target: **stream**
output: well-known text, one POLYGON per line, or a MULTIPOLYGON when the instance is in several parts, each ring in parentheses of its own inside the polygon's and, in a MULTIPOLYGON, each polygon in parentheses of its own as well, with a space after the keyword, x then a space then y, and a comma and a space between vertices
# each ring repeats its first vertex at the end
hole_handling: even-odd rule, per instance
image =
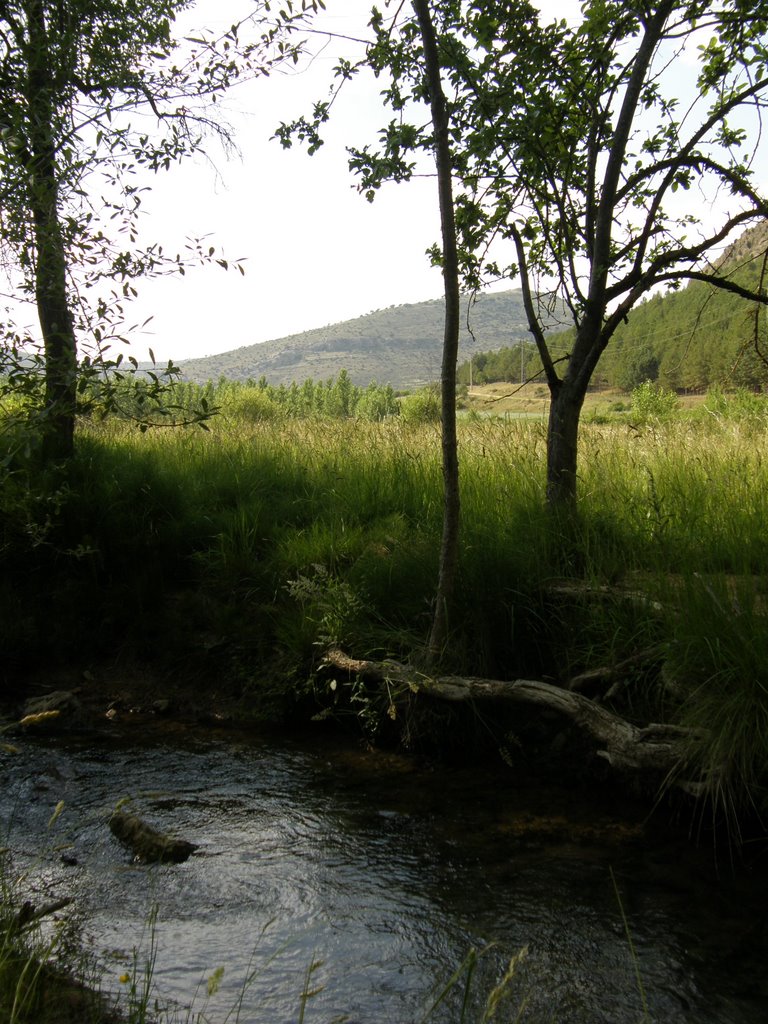
MULTIPOLYGON (((79 737, 21 740, 18 753, 0 753, 0 812, 15 871, 35 903, 70 895, 82 921, 82 939, 100 960, 106 989, 118 991, 120 975, 130 971, 134 948, 144 957, 150 946, 149 914, 157 906, 155 984, 160 1001, 177 1004, 183 1021, 191 1004, 217 1024, 240 1002, 239 1024, 296 1024, 304 987, 317 990, 305 1007, 307 1024, 410 1024, 422 1020, 470 949, 479 950, 466 1021, 478 1021, 489 992, 523 949, 497 1020, 545 1024, 632 1024, 645 1020, 676 1024, 765 1024, 768 1003, 765 863, 735 876, 725 858, 717 878, 712 849, 653 833, 619 804, 610 811, 554 789, 516 787, 512 776, 467 769, 426 767, 404 756, 366 750, 329 736, 277 740, 164 725, 79 737), (106 828, 107 815, 124 796, 133 798, 127 808, 158 828, 192 841, 200 847, 185 864, 152 866, 137 865, 106 828), (225 968, 218 992, 207 999, 206 981, 217 967, 225 968), (49 829, 49 820, 61 800, 65 807, 49 829)), ((464 980, 452 988, 427 1019, 441 1024, 460 1021, 464 980)))

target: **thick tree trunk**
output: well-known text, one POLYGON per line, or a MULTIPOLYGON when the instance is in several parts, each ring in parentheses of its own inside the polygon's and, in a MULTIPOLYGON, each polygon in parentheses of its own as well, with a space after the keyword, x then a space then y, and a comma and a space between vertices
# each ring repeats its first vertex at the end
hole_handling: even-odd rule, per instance
POLYGON ((458 450, 456 419, 456 374, 460 321, 460 294, 458 260, 452 184, 452 165, 449 134, 449 117, 442 87, 437 42, 427 0, 412 0, 419 21, 424 51, 425 72, 429 91, 434 132, 434 151, 437 174, 443 248, 443 269, 445 304, 445 312, 441 384, 442 461, 444 487, 443 523, 437 591, 427 653, 429 664, 440 656, 448 634, 449 608, 454 586, 458 559, 460 503, 458 450))
POLYGON ((28 0, 27 9, 29 39, 27 93, 30 195, 36 251, 35 256, 36 303, 44 343, 46 384, 43 432, 45 458, 54 461, 68 458, 73 454, 77 374, 77 359, 74 326, 67 288, 67 259, 58 210, 58 172, 56 158, 52 75, 44 7, 40 0, 28 0))
POLYGON ((547 503, 550 510, 568 515, 575 513, 577 497, 577 471, 579 422, 585 394, 583 389, 566 377, 552 392, 549 417, 547 445, 547 503))

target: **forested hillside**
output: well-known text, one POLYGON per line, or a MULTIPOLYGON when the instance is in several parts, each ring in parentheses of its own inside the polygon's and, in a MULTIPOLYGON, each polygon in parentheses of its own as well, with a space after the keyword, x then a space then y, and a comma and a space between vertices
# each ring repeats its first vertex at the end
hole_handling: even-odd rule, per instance
MULTIPOLYGON (((402 389, 410 389, 440 378, 444 300, 436 299, 419 303, 394 306, 348 321, 280 339, 247 346, 220 355, 180 362, 185 379, 202 383, 223 376, 232 380, 260 379, 263 375, 272 386, 308 379, 323 380, 346 368, 352 382, 363 386, 374 380, 402 389)), ((471 335, 465 323, 470 298, 465 299, 460 351, 463 359, 483 349, 503 347, 529 336, 520 290, 484 294, 471 306, 470 318, 471 335)))
MULTIPOLYGON (((763 388, 768 382, 768 318, 751 303, 732 293, 696 281, 681 290, 654 295, 637 307, 617 332, 600 362, 593 382, 630 390, 647 379, 657 380, 667 388, 701 390, 713 385, 763 388)), ((185 380, 201 383, 223 377, 232 380, 265 379, 273 386, 309 379, 326 380, 345 368, 352 382, 363 387, 373 380, 401 389, 411 389, 440 378, 444 300, 436 299, 419 303, 394 306, 347 321, 181 364, 185 380)), ((460 352, 459 382, 480 384, 501 380, 532 379, 541 369, 529 332, 519 289, 481 295, 470 309, 468 296, 465 300, 460 352), (468 310, 471 334, 465 323, 468 310)), ((729 276, 740 285, 753 286, 759 280, 768 243, 768 226, 761 225, 744 233, 716 264, 730 266, 729 276)), ((552 347, 555 356, 567 354, 571 332, 566 330, 552 347)))
MULTIPOLYGON (((650 378, 671 389, 703 390, 711 386, 758 388, 768 385, 768 320, 765 312, 735 294, 695 280, 682 290, 651 296, 630 314, 628 322, 620 327, 601 360, 593 381, 629 390, 650 378)), ((753 287, 759 282, 768 245, 768 226, 760 225, 743 234, 724 254, 716 266, 730 266, 729 277, 741 285, 753 287)), ((520 379, 520 353, 518 345, 505 350, 485 351, 473 357, 473 379, 475 383, 520 379)), ((540 362, 529 342, 525 374, 529 379, 540 371, 540 362)), ((571 332, 563 332, 558 354, 567 353, 571 332)), ((460 379, 467 383, 470 369, 467 361, 460 369, 460 379)))
MULTIPOLYGON (((646 379, 656 379, 667 388, 700 390, 715 385, 746 387, 762 387, 768 383, 766 314, 764 310, 732 293, 695 281, 681 291, 651 298, 639 307, 617 333, 604 358, 604 374, 610 382, 624 388, 631 388, 646 379)), ((754 287, 759 281, 768 244, 768 226, 760 225, 743 234, 718 263, 718 267, 728 266, 730 279, 742 285, 754 287)))

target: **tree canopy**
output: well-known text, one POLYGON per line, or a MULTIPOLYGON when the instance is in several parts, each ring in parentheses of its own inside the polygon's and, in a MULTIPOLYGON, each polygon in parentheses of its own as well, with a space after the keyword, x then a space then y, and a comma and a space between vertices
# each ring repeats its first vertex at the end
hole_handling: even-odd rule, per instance
POLYGON ((213 247, 194 238, 176 253, 166 253, 158 243, 141 244, 138 226, 146 184, 136 178, 139 168, 158 172, 203 149, 212 135, 227 146, 232 141, 214 103, 218 95, 243 77, 265 74, 278 63, 295 57, 301 45, 288 34, 317 3, 303 0, 271 16, 268 3, 259 3, 219 39, 205 32, 179 40, 171 31, 177 15, 194 5, 188 0, 4 0, 0 5, 0 249, 16 293, 36 302, 43 343, 18 332, 9 314, 2 335, 7 386, 25 389, 31 399, 30 407, 41 423, 50 456, 70 455, 79 388, 106 369, 119 374, 122 357, 108 355, 109 346, 126 331, 124 306, 136 293, 135 281, 144 276, 183 271, 190 263, 219 259, 213 247))
MULTIPOLYGON (((465 285, 472 290, 500 277, 519 280, 526 299, 528 321, 552 397, 548 453, 548 496, 552 506, 571 506, 576 497, 578 420, 585 391, 608 344, 633 307, 657 287, 698 280, 753 301, 767 301, 761 292, 719 273, 711 253, 768 214, 768 205, 754 178, 760 120, 765 105, 768 9, 766 2, 683 0, 613 2, 587 0, 579 24, 545 23, 528 0, 498 0, 494 4, 436 0, 430 4, 448 103, 460 261, 465 285), (574 335, 568 358, 557 358, 549 348, 542 324, 562 303, 574 335)), ((350 164, 369 200, 385 181, 403 181, 425 170, 420 156, 433 145, 433 128, 423 109, 430 95, 424 72, 424 55, 414 11, 402 3, 371 11, 372 38, 364 64, 384 81, 383 96, 393 114, 375 142, 352 148, 350 164)), ((331 105, 319 104, 312 118, 280 129, 285 142, 297 135, 316 148, 331 105)), ((340 65, 338 82, 346 82, 357 69, 340 65)), ((435 262, 443 260, 439 244, 430 253, 435 262)))

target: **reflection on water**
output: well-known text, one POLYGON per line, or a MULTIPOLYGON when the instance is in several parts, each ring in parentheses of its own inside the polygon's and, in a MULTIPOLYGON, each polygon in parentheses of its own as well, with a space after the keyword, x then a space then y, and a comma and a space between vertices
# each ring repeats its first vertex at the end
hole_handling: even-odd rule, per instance
MULTIPOLYGON (((107 965, 115 986, 131 949, 141 943, 151 905, 159 905, 157 987, 162 996, 188 1004, 202 980, 224 965, 223 987, 209 1005, 210 1020, 223 1020, 248 977, 240 1024, 296 1022, 308 965, 319 959, 311 987, 324 986, 307 1007, 307 1021, 416 1022, 470 948, 491 945, 477 968, 475 998, 486 995, 517 951, 529 948, 512 984, 512 1011, 526 1006, 521 1019, 532 1024, 634 1024, 644 1018, 636 967, 653 1021, 705 1024, 763 1024, 768 990, 763 974, 768 942, 753 896, 740 896, 736 882, 713 883, 697 865, 706 859, 689 850, 678 863, 629 824, 579 809, 561 794, 521 794, 476 772, 418 770, 407 759, 295 742, 278 744, 229 736, 136 742, 135 735, 75 745, 51 740, 1 758, 0 808, 19 861, 33 862, 33 883, 57 894, 74 893, 96 950, 122 952, 107 965), (123 796, 134 797, 133 809, 153 825, 198 843, 200 851, 182 866, 134 866, 104 825, 108 813, 123 796), (633 940, 634 962, 610 872, 616 879, 633 940), (49 835, 47 821, 61 798, 67 809, 49 835), (65 841, 78 862, 68 868, 55 848, 65 841)), ((460 994, 457 990, 429 1019, 457 1022, 460 994)))

